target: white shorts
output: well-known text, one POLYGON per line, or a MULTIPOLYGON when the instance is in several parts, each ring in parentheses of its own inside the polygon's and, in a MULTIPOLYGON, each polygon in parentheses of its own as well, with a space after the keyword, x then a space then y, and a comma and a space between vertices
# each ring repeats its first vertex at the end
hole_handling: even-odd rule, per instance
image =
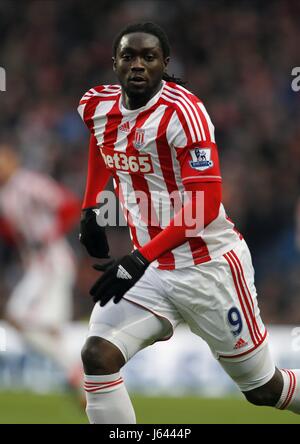
MULTIPOLYGON (((205 340, 216 358, 231 359, 235 358, 246 359, 248 354, 259 350, 260 346, 266 341, 267 331, 260 317, 254 280, 254 273, 250 253, 246 243, 244 240, 238 242, 234 249, 224 255, 205 263, 186 268, 174 270, 162 270, 149 266, 142 278, 125 294, 124 299, 129 301, 163 319, 168 320, 167 324, 172 326, 174 330, 179 323, 184 322, 190 327, 191 331, 205 340)), ((104 310, 96 303, 91 319, 89 336, 96 335, 95 328, 105 320, 104 310)), ((122 329, 126 323, 126 315, 122 319, 112 321, 115 333, 118 329, 118 323, 122 322, 122 329)), ((163 340, 171 336, 169 332, 161 335, 155 340, 163 340)), ((112 316, 115 304, 111 304, 112 316)))
POLYGON ((24 328, 57 327, 70 320, 72 315, 72 309, 73 287, 75 276, 75 265, 73 256, 69 246, 64 240, 59 240, 40 252, 33 253, 29 258, 28 264, 23 277, 12 292, 6 307, 6 312, 8 317, 20 323, 24 328))
POLYGON ((184 269, 172 270, 160 270, 150 266, 144 275, 119 303, 115 305, 111 299, 103 308, 96 303, 91 317, 88 337, 95 336, 101 337, 117 346, 122 353, 126 362, 139 351, 157 341, 165 340, 171 337, 178 323, 184 322, 188 324, 192 332, 204 339, 226 372, 236 383, 243 392, 249 391, 266 384, 274 375, 275 365, 270 354, 266 338, 267 333, 259 314, 254 283, 254 273, 248 248, 243 240, 233 250, 212 261, 184 269))
POLYGON ((261 319, 257 302, 257 295, 254 283, 254 272, 250 253, 245 240, 240 240, 233 250, 208 262, 186 268, 173 270, 161 270, 150 266, 144 275, 130 291, 125 295, 125 299, 135 303, 160 316, 167 318, 174 328, 181 322, 187 323, 192 332, 204 339, 211 349, 216 358, 226 358, 241 357, 259 348, 266 338, 267 332, 261 319))

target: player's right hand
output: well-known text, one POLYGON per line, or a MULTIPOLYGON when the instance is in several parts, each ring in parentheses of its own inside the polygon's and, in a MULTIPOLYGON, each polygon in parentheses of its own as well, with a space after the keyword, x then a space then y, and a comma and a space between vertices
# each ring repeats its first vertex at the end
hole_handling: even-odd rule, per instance
POLYGON ((85 246, 90 256, 98 258, 109 258, 109 247, 105 231, 105 228, 98 225, 96 217, 97 208, 92 208, 83 209, 81 214, 80 229, 79 239, 81 243, 85 246))
POLYGON ((95 303, 99 301, 101 306, 104 306, 112 297, 114 303, 118 303, 126 292, 142 277, 147 268, 150 264, 146 258, 137 250, 136 250, 131 253, 118 260, 113 260, 103 264, 95 264, 93 267, 98 271, 105 272, 97 280, 92 287, 90 293, 95 303))

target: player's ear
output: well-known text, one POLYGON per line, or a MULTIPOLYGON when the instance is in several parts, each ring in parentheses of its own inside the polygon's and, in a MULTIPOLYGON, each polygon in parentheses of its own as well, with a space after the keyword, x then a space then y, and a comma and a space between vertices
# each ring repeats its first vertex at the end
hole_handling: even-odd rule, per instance
POLYGON ((114 57, 112 57, 113 65, 113 71, 116 71, 116 58, 114 57))
POLYGON ((164 60, 165 70, 166 71, 168 64, 170 60, 170 57, 166 57, 164 60))

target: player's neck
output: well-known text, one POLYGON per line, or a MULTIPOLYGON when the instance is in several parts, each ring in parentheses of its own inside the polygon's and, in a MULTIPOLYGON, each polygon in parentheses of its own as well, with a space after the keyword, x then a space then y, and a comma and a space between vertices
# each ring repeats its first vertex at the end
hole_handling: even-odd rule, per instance
POLYGON ((139 96, 138 95, 134 96, 128 96, 124 90, 122 96, 123 102, 123 104, 126 109, 133 110, 143 107, 156 95, 161 88, 162 87, 162 83, 161 83, 149 94, 147 94, 139 96))

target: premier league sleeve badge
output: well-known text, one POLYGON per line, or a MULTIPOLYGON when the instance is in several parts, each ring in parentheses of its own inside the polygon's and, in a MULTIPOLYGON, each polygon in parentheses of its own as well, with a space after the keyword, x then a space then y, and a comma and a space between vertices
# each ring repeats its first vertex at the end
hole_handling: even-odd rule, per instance
POLYGON ((209 148, 195 148, 191 150, 190 151, 190 152, 192 159, 190 162, 190 166, 195 169, 199 171, 203 171, 213 166, 213 162, 211 159, 211 149, 209 148))

